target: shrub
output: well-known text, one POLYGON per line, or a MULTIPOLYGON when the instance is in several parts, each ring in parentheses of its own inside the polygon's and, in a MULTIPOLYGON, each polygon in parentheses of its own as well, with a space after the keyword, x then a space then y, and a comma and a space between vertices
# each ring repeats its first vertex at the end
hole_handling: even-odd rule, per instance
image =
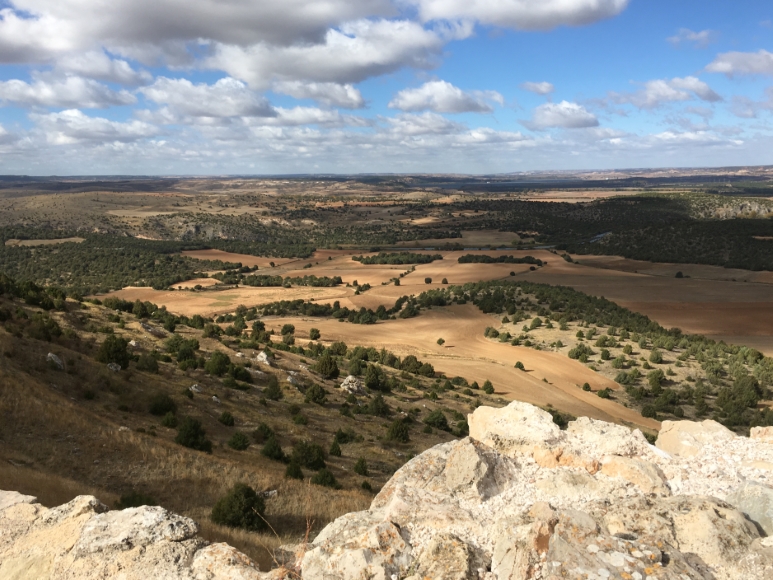
POLYGON ((386 437, 387 440, 401 443, 405 443, 409 442, 409 430, 407 425, 403 419, 397 419, 390 424, 386 437))
POLYGON ((311 478, 311 483, 322 486, 337 489, 341 488, 333 474, 325 468, 323 468, 316 474, 311 478))
POLYGON ((345 431, 339 428, 335 435, 335 441, 341 444, 345 444, 357 441, 358 440, 362 440, 362 437, 357 435, 353 430, 349 428, 345 431))
POLYGON ((270 459, 277 461, 285 461, 285 455, 279 444, 277 440, 274 436, 268 438, 261 451, 261 454, 270 459))
POLYGON ((656 408, 652 405, 647 404, 643 406, 641 413, 643 417, 657 419, 657 413, 656 408))
POLYGON ((368 476, 369 474, 367 463, 364 458, 360 457, 355 464, 353 469, 356 474, 364 476, 368 476))
POLYGON ((304 415, 299 413, 293 416, 293 423, 297 425, 307 425, 308 423, 308 418, 304 415))
POLYGON ((243 483, 237 483, 229 492, 218 500, 212 510, 210 518, 216 524, 255 531, 259 531, 265 528, 266 524, 262 518, 265 508, 264 500, 249 486, 243 483))
POLYGON ((432 278, 430 277, 426 277, 424 280, 425 284, 431 284, 432 282, 432 278))
POLYGON ((603 399, 609 399, 611 395, 610 396, 611 392, 609 389, 602 389, 597 392, 597 396, 603 399))
POLYGON ((445 343, 445 340, 443 338, 439 338, 437 341, 437 344, 441 346, 445 343))
POLYGON ((319 340, 321 337, 320 329, 312 328, 310 330, 310 339, 313 340, 319 340))
POLYGON ((380 417, 386 417, 390 415, 391 411, 388 405, 381 394, 377 394, 369 403, 367 409, 368 414, 380 417))
POLYGON ((294 461, 290 461, 286 469, 285 473, 285 477, 293 479, 302 480, 304 479, 304 476, 301 467, 298 463, 294 461))
POLYGON ((205 371, 209 374, 217 376, 222 376, 228 371, 230 363, 230 359, 225 353, 218 351, 214 351, 205 365, 205 371))
POLYGON ((585 382, 582 387, 583 391, 588 392, 592 391, 591 390, 591 387, 589 383, 585 382))
POLYGON ((279 385, 278 378, 274 375, 270 375, 267 386, 263 393, 266 399, 277 401, 283 398, 283 394, 279 385))
POLYGON ((443 278, 441 282, 442 284, 447 285, 448 283, 448 282, 447 278, 443 278))
POLYGON ((300 413, 301 409, 301 408, 298 404, 292 403, 294 404, 289 405, 288 410, 288 411, 292 417, 300 413))
POLYGON ((305 397, 305 403, 313 403, 319 405, 324 405, 326 402, 326 397, 327 393, 324 388, 319 385, 315 384, 307 389, 305 397))
POLYGON ((230 412, 224 411, 217 420, 221 423, 226 426, 234 426, 235 422, 233 415, 230 412))
POLYGON ((525 368, 522 362, 519 361, 515 363, 515 368, 516 368, 523 371, 525 368))
POLYGON ((300 441, 294 446, 291 458, 292 461, 296 461, 300 465, 309 469, 316 470, 320 470, 326 466, 324 449, 317 444, 311 443, 307 441, 300 441))
POLYGON ((340 445, 337 440, 334 440, 329 451, 329 456, 341 457, 342 453, 340 445))
POLYGON ((361 485, 361 488, 366 491, 372 493, 373 490, 371 484, 366 480, 364 480, 361 485))
POLYGON ((661 364, 663 361, 662 353, 658 350, 657 349, 653 349, 650 354, 649 357, 649 362, 656 364, 661 364))
POLYGON ((152 497, 144 493, 136 491, 133 491, 121 496, 119 500, 115 504, 115 508, 119 510, 144 506, 157 506, 158 504, 152 497))
POLYGON ((253 440, 257 443, 262 443, 275 436, 275 432, 265 422, 261 422, 253 432, 252 434, 253 440))
POLYGON ((235 450, 240 451, 244 450, 248 448, 250 444, 249 438, 245 434, 241 432, 237 432, 232 435, 228 442, 228 446, 235 450))
POLYGON ((140 355, 136 365, 137 370, 147 372, 153 373, 157 373, 159 369, 156 359, 146 353, 140 355))
POLYGON ((206 433, 202 426, 200 421, 186 416, 182 421, 178 427, 178 433, 175 439, 176 443, 186 447, 206 452, 211 454, 212 448, 212 442, 205 437, 206 433))
POLYGON ((338 377, 340 372, 337 364, 334 358, 328 352, 324 353, 315 366, 315 370, 325 379, 334 379, 338 377))
POLYGON ((178 424, 178 419, 174 413, 170 411, 166 413, 162 420, 162 426, 169 428, 176 428, 178 424))
POLYGON ((289 324, 284 324, 281 330, 281 334, 282 336, 295 333, 295 326, 292 324, 287 323, 289 324))
POLYGON ((602 349, 600 356, 601 360, 602 360, 606 361, 610 359, 611 355, 609 350, 605 348, 606 349, 602 349))
POLYGON ((125 339, 112 335, 108 335, 105 340, 101 345, 96 358, 97 361, 105 364, 114 363, 120 365, 122 369, 126 369, 129 364, 129 354, 127 350, 128 343, 125 339))
POLYGON ((162 393, 158 393, 151 399, 149 407, 149 412, 154 415, 159 416, 163 416, 169 413, 174 413, 176 410, 176 403, 167 395, 162 393))
POLYGON ((449 425, 447 419, 443 413, 440 409, 436 409, 429 414, 424 420, 425 424, 431 427, 446 431, 450 431, 449 425))
POLYGON ((486 380, 482 388, 485 393, 489 395, 493 395, 495 391, 493 385, 490 380, 486 380))

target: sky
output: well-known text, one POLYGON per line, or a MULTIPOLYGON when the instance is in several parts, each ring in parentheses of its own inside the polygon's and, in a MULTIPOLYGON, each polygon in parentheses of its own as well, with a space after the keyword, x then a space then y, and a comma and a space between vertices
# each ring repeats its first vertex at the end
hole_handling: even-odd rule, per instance
POLYGON ((0 0, 0 174, 55 175, 188 175, 354 173, 498 173, 559 170, 773 165, 773 4, 768 0, 151 0, 0 0))

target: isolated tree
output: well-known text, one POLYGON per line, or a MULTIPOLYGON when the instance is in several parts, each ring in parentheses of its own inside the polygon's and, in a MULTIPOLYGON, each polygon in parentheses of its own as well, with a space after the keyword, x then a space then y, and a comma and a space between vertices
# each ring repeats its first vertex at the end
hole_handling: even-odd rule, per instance
POLYGON ((232 435, 228 442, 228 446, 235 450, 240 451, 244 450, 248 448, 250 444, 250 440, 245 434, 241 432, 237 432, 232 435))
POLYGON ((110 363, 118 364, 122 369, 126 369, 129 364, 129 355, 127 350, 128 342, 124 339, 115 335, 108 335, 100 347, 96 357, 98 362, 109 364, 110 363))
POLYGON ((277 378, 275 375, 270 375, 268 380, 268 384, 263 393, 266 399, 277 401, 283 398, 283 394, 277 378))
POLYGON ((425 425, 446 431, 450 430, 449 425, 447 419, 443 413, 440 409, 436 409, 429 414, 424 420, 425 425))
POLYGON ((409 442, 409 430, 407 425, 403 419, 397 419, 391 423, 387 432, 386 438, 387 440, 401 443, 405 443, 409 442))
POLYGON ((353 467, 354 472, 360 475, 368 477, 369 472, 366 460, 362 457, 360 457, 355 464, 354 469, 353 467))
POLYGON ((285 461, 285 455, 279 444, 277 440, 274 436, 271 436, 266 442, 261 450, 261 454, 270 459, 277 461, 285 461))
POLYGON ((319 385, 315 384, 307 389, 305 397, 305 403, 313 403, 321 406, 326 403, 326 399, 327 393, 324 388, 319 385))
POLYGON ((310 331, 310 339, 313 340, 319 340, 321 336, 320 330, 316 328, 311 328, 310 331))
POLYGON ((263 530, 266 526, 262 516, 265 510, 265 502, 251 487, 243 483, 238 483, 218 500, 212 510, 210 518, 216 524, 253 531, 263 530))
POLYGON ((212 442, 206 438, 206 433, 200 421, 186 416, 178 426, 178 433, 175 439, 176 443, 186 447, 206 452, 211 454, 212 448, 212 442))
POLYGON ((336 440, 334 440, 329 451, 329 455, 332 456, 341 457, 342 455, 342 451, 339 442, 336 440))
POLYGON ((292 479, 303 480, 304 478, 303 472, 300 464, 295 461, 290 461, 286 469, 285 473, 285 477, 292 479))
POLYGON ((325 352, 315 366, 315 370, 325 379, 333 379, 338 377, 340 372, 337 364, 334 358, 327 352, 325 352))
POLYGON ((495 391, 493 385, 490 380, 486 380, 482 388, 485 393, 489 395, 493 395, 495 391))
POLYGON ((205 365, 205 371, 209 374, 217 376, 222 376, 227 372, 230 364, 231 364, 230 359, 226 354, 220 351, 214 351, 205 365))

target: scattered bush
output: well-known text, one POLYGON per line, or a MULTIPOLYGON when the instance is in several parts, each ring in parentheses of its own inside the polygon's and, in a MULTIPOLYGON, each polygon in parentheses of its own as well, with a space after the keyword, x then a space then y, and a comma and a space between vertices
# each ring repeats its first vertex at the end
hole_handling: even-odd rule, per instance
POLYGON ((245 434, 241 432, 237 432, 232 435, 228 442, 228 446, 235 450, 240 451, 244 450, 248 448, 250 444, 249 438, 245 434))
POLYGON ((425 424, 431 427, 445 431, 449 431, 450 429, 448 422, 446 417, 440 409, 436 409, 429 414, 424 420, 425 424))
POLYGON ((329 453, 330 456, 341 457, 342 453, 340 445, 337 440, 334 440, 330 448, 329 453))
POLYGON ((209 374, 217 376, 222 376, 227 372, 231 363, 229 357, 224 353, 220 351, 214 351, 205 365, 204 369, 209 374))
POLYGON ((263 443, 269 439, 275 436, 275 432, 265 422, 261 422, 253 432, 252 434, 253 440, 257 443, 263 443))
POLYGON ((186 447, 210 453, 212 452, 212 442, 205 437, 206 433, 202 426, 200 421, 187 416, 182 421, 178 427, 178 433, 175 439, 176 443, 186 447))
POLYGON ((165 414, 162 420, 162 426, 169 428, 176 428, 178 424, 178 420, 176 416, 173 412, 169 412, 165 414))
POLYGON ((407 425, 403 419, 397 419, 391 423, 388 429, 386 437, 387 440, 401 443, 405 443, 409 442, 409 430, 407 425))
POLYGON ((218 500, 212 510, 210 518, 216 524, 253 531, 263 530, 266 526, 262 516, 265 510, 264 500, 249 486, 243 483, 237 483, 229 492, 218 500))
POLYGON ((294 446, 290 461, 295 461, 302 466, 316 471, 326 467, 325 459, 325 455, 324 451, 320 445, 306 441, 300 441, 294 446))
POLYGON ((286 457, 277 440, 274 436, 270 436, 266 441, 261 451, 261 454, 270 459, 277 461, 284 461, 286 457))
POLYGON ((218 421, 225 426, 234 426, 235 422, 233 415, 229 412, 225 411, 219 416, 218 421))
POLYGON ((286 469, 285 473, 285 477, 292 479, 303 480, 304 478, 303 472, 301 467, 298 463, 294 461, 290 461, 286 469))
POLYGON ((326 402, 326 397, 327 393, 324 388, 319 385, 315 384, 307 389, 305 397, 305 403, 313 403, 319 405, 324 405, 326 402))
POLYGON ((270 400, 277 401, 283 398, 283 394, 279 385, 278 378, 274 375, 270 375, 267 386, 263 393, 266 399, 270 400))
POLYGON ((330 471, 325 468, 323 468, 311 478, 311 483, 322 486, 337 489, 341 487, 334 476, 330 471))
POLYGON ((356 474, 364 476, 368 476, 369 472, 366 460, 364 458, 360 457, 355 464, 353 469, 356 474))
POLYGON ((125 339, 112 335, 108 335, 100 347, 96 357, 96 361, 107 364, 113 363, 118 364, 123 370, 128 367, 130 358, 127 349, 128 343, 125 339))
POLYGON ((167 394, 159 393, 152 397, 149 407, 149 412, 154 415, 159 416, 163 416, 169 413, 175 414, 176 410, 176 404, 167 394))
POLYGON ((320 329, 312 328, 310 330, 310 339, 313 340, 319 340, 321 337, 320 329))
POLYGON ((145 372, 158 373, 159 367, 157 361, 150 354, 144 353, 140 355, 136 365, 137 370, 145 372))

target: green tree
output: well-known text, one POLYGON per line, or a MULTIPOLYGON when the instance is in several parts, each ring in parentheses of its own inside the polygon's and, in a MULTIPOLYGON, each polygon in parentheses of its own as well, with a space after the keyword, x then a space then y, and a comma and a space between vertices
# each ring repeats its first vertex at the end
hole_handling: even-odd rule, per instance
POLYGON ((369 472, 366 460, 362 457, 360 457, 355 464, 354 468, 354 472, 360 475, 368 477, 369 472))
POLYGON ((290 460, 298 462, 302 466, 314 470, 320 470, 326 466, 324 449, 317 444, 306 441, 299 441, 294 447, 290 460))
POLYGON ((321 338, 321 334, 319 329, 315 328, 311 328, 310 331, 310 339, 313 340, 318 340, 321 338))
POLYGON ((341 487, 332 473, 325 468, 323 468, 311 478, 311 483, 322 486, 336 489, 341 487))
POLYGON ((649 362, 656 364, 662 364, 663 362, 663 357, 661 352, 657 349, 653 349, 650 354, 649 357, 649 362))
POLYGON ((249 486, 243 483, 238 483, 218 500, 212 510, 210 518, 216 524, 253 531, 263 530, 266 526, 262 516, 265 510, 264 500, 249 486))
POLYGON ((128 367, 130 358, 127 350, 128 342, 124 339, 115 335, 108 335, 101 345, 96 357, 97 361, 105 364, 114 363, 119 365, 123 370, 128 367))
POLYGON ((218 421, 225 426, 234 426, 235 422, 233 415, 229 412, 225 411, 219 416, 218 421))
POLYGON ((256 443, 262 443, 270 438, 275 436, 275 433, 271 427, 264 422, 261 422, 253 432, 253 438, 256 443))
POLYGON ((232 435, 228 442, 228 446, 235 450, 241 451, 247 449, 250 444, 250 440, 245 434, 241 432, 237 432, 232 435))
POLYGON ((277 401, 283 398, 283 394, 279 385, 278 378, 274 375, 270 375, 269 378, 267 387, 264 391, 264 395, 267 399, 277 401))
POLYGON ((334 358, 327 352, 325 352, 315 366, 315 370, 325 379, 334 379, 338 377, 340 372, 337 364, 334 358))
POLYGON ((369 414, 374 416, 383 417, 387 417, 391 414, 391 410, 381 394, 379 392, 369 403, 367 409, 369 414))
POLYGON ((270 459, 277 461, 285 461, 285 454, 281 448, 276 438, 273 436, 266 441, 261 451, 261 454, 270 459))
POLYGON ((212 442, 206 438, 206 433, 200 421, 186 416, 179 425, 177 435, 175 439, 176 443, 186 447, 210 453, 212 452, 212 442))
POLYGON ((159 367, 157 362, 155 358, 149 354, 145 353, 140 355, 136 365, 137 370, 147 372, 154 373, 158 373, 159 367))
POLYGON ((387 432, 386 439, 390 441, 401 443, 405 443, 409 442, 409 430, 406 422, 402 419, 397 419, 390 424, 387 432))
POLYGON ((342 451, 339 442, 336 440, 334 440, 329 451, 329 455, 331 456, 340 457, 342 456, 342 451))
POLYGON ((305 403, 313 403, 321 406, 326 403, 326 399, 327 393, 324 388, 319 385, 315 384, 307 389, 305 397, 305 403))
POLYGON ((424 420, 425 424, 431 427, 446 431, 450 430, 448 422, 446 417, 440 409, 436 409, 429 414, 424 420))
POLYGON ((495 391, 493 385, 490 380, 486 380, 482 388, 485 393, 489 395, 493 395, 495 391))
POLYGON ((231 363, 229 357, 224 353, 220 351, 214 351, 205 365, 205 371, 209 374, 217 376, 222 376, 227 372, 231 363))
POLYGON ((168 413, 176 413, 176 403, 166 394, 162 393, 158 393, 151 398, 149 406, 149 412, 154 415, 158 416, 162 416, 168 413))
POLYGON ((295 461, 291 460, 286 469, 285 473, 285 477, 292 479, 303 480, 304 478, 303 472, 300 464, 295 461))

